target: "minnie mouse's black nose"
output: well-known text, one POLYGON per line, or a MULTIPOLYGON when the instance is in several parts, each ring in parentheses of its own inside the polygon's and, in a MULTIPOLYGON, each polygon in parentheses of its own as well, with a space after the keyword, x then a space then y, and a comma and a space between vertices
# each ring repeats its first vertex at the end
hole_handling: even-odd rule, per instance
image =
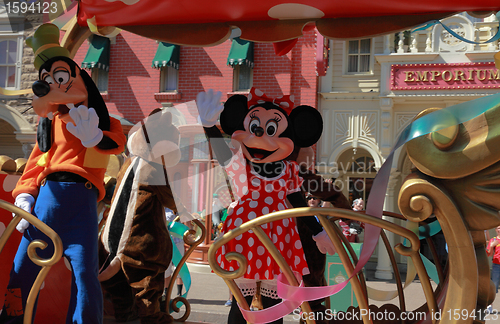
POLYGON ((32 90, 35 95, 39 97, 42 97, 46 95, 50 92, 50 86, 46 81, 40 80, 38 80, 34 82, 32 86, 32 90))
POLYGON ((264 129, 261 127, 255 127, 254 132, 254 134, 258 137, 264 136, 263 135, 264 133, 264 129))

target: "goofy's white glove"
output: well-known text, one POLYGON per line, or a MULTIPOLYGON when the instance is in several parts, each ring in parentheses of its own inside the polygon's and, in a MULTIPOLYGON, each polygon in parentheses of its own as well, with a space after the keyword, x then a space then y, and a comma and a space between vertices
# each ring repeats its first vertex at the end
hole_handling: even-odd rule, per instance
POLYGON ((97 114, 93 108, 88 108, 85 106, 81 105, 78 107, 72 108, 69 112, 70 116, 73 120, 74 124, 70 122, 67 123, 66 127, 69 132, 76 137, 81 140, 82 145, 88 148, 96 146, 100 142, 103 137, 103 133, 101 129, 98 128, 99 118, 97 114))
POLYGON ((199 112, 198 122, 205 127, 211 127, 215 125, 223 108, 220 102, 220 99, 222 94, 220 91, 214 92, 211 88, 206 92, 202 92, 198 93, 196 100, 197 107, 199 112))
MULTIPOLYGON (((33 196, 27 193, 21 193, 16 197, 14 205, 30 213, 33 206, 35 202, 35 200, 33 196)), ((30 223, 26 220, 24 218, 17 224, 16 229, 21 233, 22 233, 28 228, 30 223)), ((17 215, 13 214, 13 218, 17 215)))
POLYGON ((318 248, 320 252, 324 254, 328 253, 330 255, 334 255, 336 252, 335 248, 328 235, 324 229, 323 231, 318 234, 313 236, 313 240, 315 241, 318 248))

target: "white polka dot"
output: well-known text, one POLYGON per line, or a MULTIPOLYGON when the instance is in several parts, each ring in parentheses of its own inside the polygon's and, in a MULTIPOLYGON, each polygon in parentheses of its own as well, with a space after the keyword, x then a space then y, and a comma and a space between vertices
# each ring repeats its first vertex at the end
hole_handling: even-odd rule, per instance
POLYGON ((247 186, 244 186, 242 189, 242 193, 243 195, 247 195, 249 192, 249 190, 247 186))
POLYGON ((252 208, 256 208, 258 206, 258 202, 254 200, 251 200, 249 203, 249 207, 252 208))
POLYGON ((258 96, 259 96, 259 97, 264 95, 264 93, 259 89, 254 89, 254 93, 258 96))
POLYGON ((266 197, 264 200, 266 204, 271 205, 273 202, 273 198, 271 197, 266 197))
POLYGON ((64 259, 64 263, 66 267, 69 271, 72 271, 72 269, 71 265, 69 261, 65 256, 64 259))
MULTIPOLYGON (((229 177, 233 178, 235 176, 234 172, 230 171, 228 173, 229 177)), ((233 167, 234 169, 234 166, 233 167)))
MULTIPOLYGON (((234 170, 238 170, 240 167, 238 163, 234 163, 231 165, 234 170)), ((234 177, 234 173, 232 172, 230 173, 232 173, 231 177, 234 177)), ((238 157, 236 157, 234 161, 237 161, 238 159, 238 157)))
POLYGON ((268 184, 265 186, 265 190, 267 193, 271 193, 273 190, 273 186, 272 184, 268 184))
POLYGON ((266 223, 262 225, 261 224, 261 228, 266 229, 268 228, 268 224, 266 223))
POLYGON ((239 235, 234 239, 238 241, 242 239, 242 234, 239 235))
POLYGON ((249 261, 252 260, 253 256, 253 254, 250 250, 248 253, 248 257, 247 255, 249 261))
POLYGON ((294 95, 290 95, 289 100, 292 102, 294 102, 294 95))
POLYGON ((241 207, 237 210, 236 215, 240 215, 244 210, 244 209, 245 208, 241 207))
POLYGON ((277 243, 278 239, 277 235, 275 234, 273 234, 273 243, 277 243))
POLYGON ((251 183, 254 187, 258 187, 262 184, 261 183, 260 179, 256 178, 252 178, 251 183))
MULTIPOLYGON (((271 258, 269 257, 267 257, 267 266, 270 266, 271 264, 271 258)), ((265 276, 268 277, 268 275, 265 276)))
POLYGON ((241 174, 240 173, 239 180, 241 183, 245 183, 247 180, 247 178, 246 174, 241 174))
POLYGON ((248 246, 252 247, 254 244, 254 240, 251 236, 248 240, 248 246))
POLYGON ((229 271, 234 271, 234 270, 233 266, 230 266, 229 269, 229 271))
POLYGON ((285 192, 284 191, 280 191, 278 194, 278 198, 281 200, 283 200, 285 195, 285 192))
POLYGON ((256 266, 259 270, 262 266, 262 262, 259 258, 256 262, 256 266))
POLYGON ((279 179, 279 183, 281 187, 285 187, 286 183, 284 179, 279 179))
POLYGON ((221 249, 223 251, 220 253, 225 254, 226 252, 226 247, 224 244, 221 249))
POLYGON ((259 255, 263 255, 265 252, 265 248, 263 246, 259 246, 257 249, 257 254, 259 255))
POLYGON ((267 207, 263 207, 262 210, 262 215, 265 215, 269 213, 269 208, 267 207))
POLYGON ((290 220, 288 219, 283 219, 283 225, 284 227, 288 227, 290 220))
POLYGON ((257 100, 258 105, 259 104, 262 104, 266 102, 263 100, 257 100))
POLYGON ((40 290, 44 289, 45 285, 45 281, 43 281, 41 287, 40 285, 40 290))
POLYGON ((261 194, 257 191, 253 191, 252 194, 252 199, 256 200, 259 199, 260 195, 261 194))
POLYGON ((247 274, 250 274, 251 270, 251 266, 249 265, 248 264, 247 270, 247 274))
POLYGON ((241 253, 243 252, 243 246, 239 244, 237 244, 235 248, 236 252, 241 253))
POLYGON ((269 272, 267 269, 265 273, 265 278, 268 279, 269 279, 269 272))
POLYGON ((292 237, 294 234, 294 229, 292 227, 291 232, 292 237))
POLYGON ((257 280, 261 278, 260 277, 258 273, 256 273, 254 278, 257 280))
POLYGON ((2 222, 0 222, 0 236, 2 235, 6 228, 5 224, 2 222))
POLYGON ((296 256, 295 257, 294 265, 297 266, 300 262, 300 257, 296 256))
POLYGON ((300 240, 296 240, 298 241, 295 241, 295 248, 297 249, 301 249, 302 247, 301 241, 300 240))
POLYGON ((281 203, 279 203, 278 206, 278 210, 284 210, 285 208, 285 206, 281 203))
POLYGON ((220 265, 221 261, 221 257, 223 256, 219 255, 217 258, 217 263, 219 263, 220 265))
POLYGON ((251 220, 255 218, 257 217, 255 216, 257 216, 255 212, 253 212, 253 211, 248 214, 248 219, 251 220))
POLYGON ((224 261, 222 261, 220 265, 220 267, 224 269, 224 261))
POLYGON ((283 231, 282 227, 281 226, 277 226, 276 230, 278 235, 281 235, 283 231))
POLYGON ((308 275, 310 273, 308 269, 309 268, 304 268, 302 272, 302 275, 308 275))
POLYGON ((253 97, 252 93, 249 93, 247 97, 247 100, 250 101, 251 101, 252 97, 253 97))
POLYGON ((290 243, 290 236, 288 233, 285 237, 285 241, 286 243, 290 243))
POLYGON ((279 245, 280 247, 280 251, 283 251, 284 249, 284 243, 282 242, 281 241, 279 245))
POLYGON ((232 223, 232 218, 229 218, 228 222, 227 220, 226 228, 228 228, 232 223))
POLYGON ((282 102, 281 101, 280 106, 287 108, 289 107, 289 103, 287 102, 282 102))
POLYGON ((293 251, 289 250, 287 252, 287 257, 290 258, 291 258, 292 254, 292 252, 293 251))
POLYGON ((234 226, 237 227, 241 226, 243 222, 241 218, 237 218, 234 222, 234 226))

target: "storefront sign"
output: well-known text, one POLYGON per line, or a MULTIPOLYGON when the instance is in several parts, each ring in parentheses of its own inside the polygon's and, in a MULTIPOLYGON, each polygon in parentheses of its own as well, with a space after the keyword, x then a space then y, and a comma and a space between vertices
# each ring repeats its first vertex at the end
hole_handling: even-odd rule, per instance
POLYGON ((500 70, 496 68, 494 62, 482 62, 478 63, 465 63, 443 64, 404 64, 391 66, 391 90, 433 90, 456 89, 477 89, 500 88, 500 70))

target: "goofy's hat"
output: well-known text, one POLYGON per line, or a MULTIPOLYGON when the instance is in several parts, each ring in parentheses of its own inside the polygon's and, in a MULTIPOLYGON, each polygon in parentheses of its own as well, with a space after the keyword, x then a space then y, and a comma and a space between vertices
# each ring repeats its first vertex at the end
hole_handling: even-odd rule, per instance
POLYGON ((34 35, 26 39, 26 44, 32 48, 34 52, 35 56, 34 65, 38 71, 42 65, 51 58, 61 56, 70 57, 69 51, 65 48, 60 46, 59 40, 60 34, 59 29, 55 24, 47 23, 42 25, 35 31, 34 35))

